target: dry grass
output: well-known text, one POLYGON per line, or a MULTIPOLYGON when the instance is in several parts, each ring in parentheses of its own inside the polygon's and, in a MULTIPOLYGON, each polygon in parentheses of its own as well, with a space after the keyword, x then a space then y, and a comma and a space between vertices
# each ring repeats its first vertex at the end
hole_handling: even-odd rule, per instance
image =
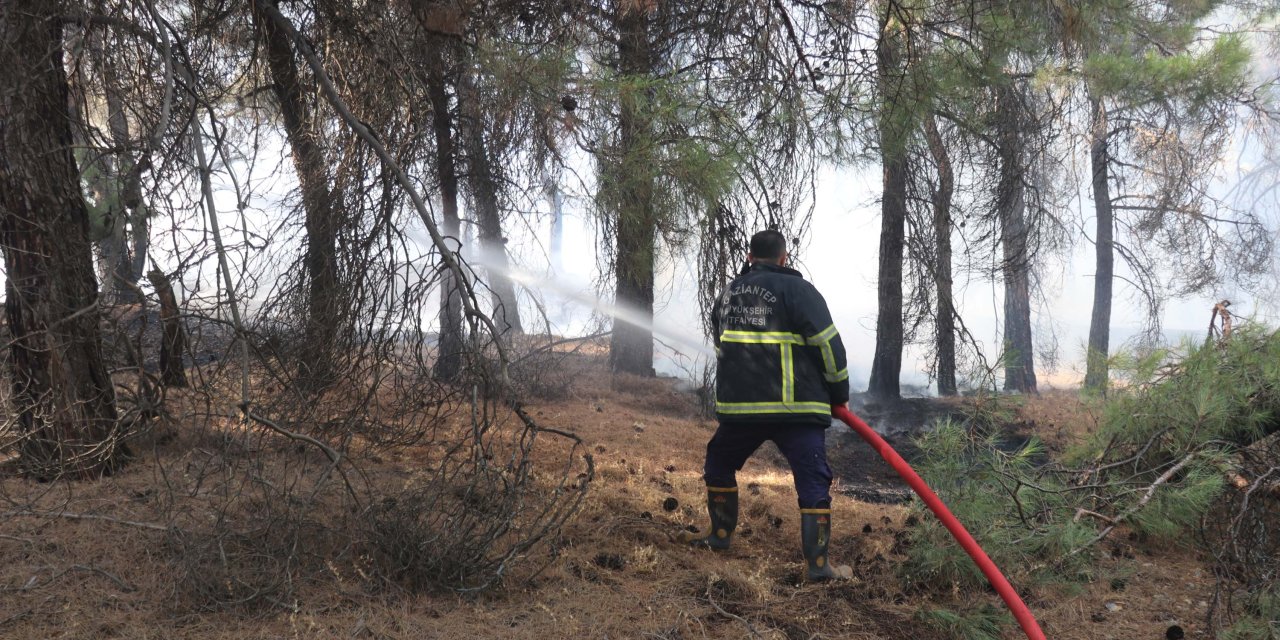
MULTIPOLYGON (((19 638, 563 638, 825 638, 884 639, 937 637, 914 618, 920 607, 935 606, 901 590, 895 572, 908 510, 836 497, 832 558, 854 566, 856 580, 829 586, 802 585, 797 510, 790 478, 776 453, 762 452, 739 475, 743 501, 740 531, 732 550, 721 555, 672 543, 672 537, 687 526, 705 526, 701 464, 714 424, 696 417, 696 400, 674 391, 667 381, 610 377, 600 357, 576 354, 560 362, 571 368, 573 383, 561 398, 530 404, 527 411, 542 424, 572 432, 587 442, 596 462, 596 478, 580 512, 544 552, 555 556, 552 564, 526 563, 499 589, 465 597, 373 579, 369 549, 353 544, 346 553, 301 553, 296 584, 247 586, 188 557, 194 548, 216 557, 232 543, 269 551, 280 544, 332 544, 338 537, 272 529, 269 516, 281 507, 251 500, 222 511, 203 511, 202 488, 174 493, 163 490, 169 473, 197 473, 216 437, 237 438, 231 424, 223 435, 177 429, 177 438, 152 443, 123 473, 96 483, 38 484, 14 477, 0 479, 0 493, 11 501, 0 527, 0 637, 19 638), (191 540, 175 545, 175 533, 150 527, 164 522, 167 513, 178 526, 198 532, 215 517, 236 519, 239 531, 259 531, 259 539, 191 540), (254 607, 203 611, 192 589, 221 589, 231 598, 250 587, 276 594, 254 607), (22 509, 96 516, 101 519, 35 518, 12 513, 22 509)), ((1052 638, 1157 638, 1174 619, 1192 632, 1212 579, 1199 560, 1178 549, 1136 550, 1124 543, 1082 589, 1032 594, 1031 603, 1052 638), (1112 590, 1113 579, 1123 579, 1123 590, 1112 590)), ((364 482, 411 489, 438 455, 427 445, 397 448, 364 465, 364 482)), ((1030 401, 1021 411, 1037 435, 1088 430, 1088 409, 1055 392, 1030 401)), ((323 462, 317 453, 274 438, 257 441, 255 454, 267 466, 323 462)), ((308 522, 318 530, 340 527, 339 513, 317 512, 308 522)), ((994 602, 993 595, 957 593, 945 606, 994 602)), ((537 453, 551 461, 565 453, 556 446, 537 453)))
POLYGON ((1080 398, 1079 390, 1054 389, 1026 398, 1018 413, 1029 432, 1033 433, 1048 445, 1051 451, 1063 452, 1068 444, 1088 437, 1098 430, 1101 417, 1101 407, 1099 401, 1080 398))

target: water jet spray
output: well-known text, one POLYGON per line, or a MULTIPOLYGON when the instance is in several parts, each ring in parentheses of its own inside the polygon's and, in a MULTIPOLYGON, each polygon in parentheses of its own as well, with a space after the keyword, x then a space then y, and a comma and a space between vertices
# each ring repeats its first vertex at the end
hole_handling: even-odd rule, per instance
POLYGON ((481 258, 480 264, 490 271, 500 273, 526 289, 551 292, 615 319, 647 330, 659 339, 685 348, 700 356, 714 357, 714 351, 707 343, 689 338, 687 333, 661 325, 641 311, 605 301, 557 278, 542 277, 510 267, 503 267, 481 258))

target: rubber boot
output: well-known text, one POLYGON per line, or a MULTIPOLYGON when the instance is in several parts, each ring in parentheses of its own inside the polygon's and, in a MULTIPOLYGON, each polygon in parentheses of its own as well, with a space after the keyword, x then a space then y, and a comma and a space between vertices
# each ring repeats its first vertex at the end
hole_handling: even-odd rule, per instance
POLYGON ((738 514, 738 487, 721 488, 708 486, 707 490, 708 494, 707 502, 711 525, 709 533, 705 536, 697 536, 697 534, 686 534, 681 537, 683 541, 696 546, 708 547, 714 550, 724 550, 729 548, 733 534, 737 524, 738 514))
POLYGON ((852 577, 852 569, 847 566, 832 567, 828 555, 831 526, 831 511, 828 507, 817 509, 801 509, 801 525, 802 547, 806 563, 806 579, 811 582, 819 582, 835 579, 848 579, 852 577))

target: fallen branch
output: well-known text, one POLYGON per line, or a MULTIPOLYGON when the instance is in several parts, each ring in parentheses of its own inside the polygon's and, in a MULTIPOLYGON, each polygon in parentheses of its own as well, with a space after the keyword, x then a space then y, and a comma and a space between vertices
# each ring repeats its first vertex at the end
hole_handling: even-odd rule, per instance
POLYGON ((706 592, 706 596, 709 603, 721 614, 727 617, 738 621, 745 625, 753 638, 763 638, 760 634, 749 621, 742 617, 729 612, 719 605, 712 597, 710 587, 706 592))
POLYGON ((1081 508, 1079 508, 1073 518, 1073 522, 1079 522, 1082 517, 1087 515, 1093 517, 1109 524, 1114 524, 1116 523, 1115 519, 1100 513, 1081 508))
POLYGON ((176 527, 154 523, 128 520, 94 514, 81 514, 65 512, 49 512, 45 513, 28 510, 0 513, 0 517, 40 517, 51 518, 56 517, 77 520, 84 520, 101 521, 150 530, 165 532, 170 531, 176 527))
POLYGON ((126 582, 117 576, 103 569, 89 565, 82 565, 78 564, 70 567, 68 570, 78 570, 91 572, 102 576, 113 582, 124 592, 133 592, 137 590, 136 587, 126 582))
POLYGON ((330 470, 336 470, 342 479, 351 497, 359 504, 359 496, 347 475, 340 465, 343 459, 342 454, 326 444, 308 435, 288 430, 271 420, 258 415, 248 410, 245 415, 249 420, 256 422, 289 439, 306 443, 320 449, 330 461, 330 470))
POLYGON ((1141 498, 1132 506, 1117 516, 1111 519, 1111 523, 1090 541, 1071 551, 1067 556, 1073 556, 1088 548, 1107 537, 1115 528, 1146 506, 1154 496, 1159 487, 1168 482, 1173 476, 1187 465, 1198 455, 1200 451, 1194 451, 1186 456, 1156 479, 1147 489, 1141 498))
POLYGON ((43 566, 20 587, 5 590, 24 592, 46 587, 73 571, 84 571, 98 574, 113 582, 124 592, 135 592, 137 588, 111 573, 103 569, 89 565, 75 564, 54 573, 42 582, 37 579, 41 572, 47 570, 54 570, 53 566, 43 566))

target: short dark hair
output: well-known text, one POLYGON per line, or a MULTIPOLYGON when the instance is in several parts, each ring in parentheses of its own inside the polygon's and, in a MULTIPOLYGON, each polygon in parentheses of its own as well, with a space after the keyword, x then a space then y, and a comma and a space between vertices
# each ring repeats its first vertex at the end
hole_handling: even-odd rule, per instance
POLYGON ((786 251, 786 239, 781 233, 775 230, 764 230, 753 235, 750 241, 749 252, 755 259, 778 260, 786 251))

